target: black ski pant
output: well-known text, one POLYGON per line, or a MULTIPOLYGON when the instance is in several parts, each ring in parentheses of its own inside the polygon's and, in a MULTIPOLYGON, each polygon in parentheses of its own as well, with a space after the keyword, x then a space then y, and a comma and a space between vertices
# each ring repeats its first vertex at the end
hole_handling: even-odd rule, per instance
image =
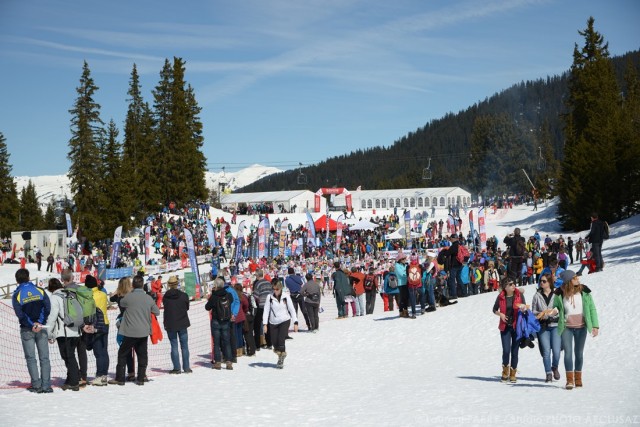
POLYGON ((58 337, 57 342, 60 354, 65 364, 67 371, 67 375, 64 383, 71 386, 76 386, 79 384, 80 376, 80 372, 77 360, 76 361, 75 350, 77 348, 80 337, 58 337))
POLYGON ((374 311, 377 292, 374 290, 370 291, 366 291, 366 297, 365 295, 366 301, 366 314, 373 314, 374 311))
POLYGON ((285 343, 289 328, 290 324, 290 319, 278 324, 269 324, 268 327, 269 332, 271 335, 274 351, 279 352, 285 352, 286 350, 285 343))
POLYGON ((146 375, 146 370, 148 363, 148 338, 147 336, 139 338, 125 336, 123 341, 118 351, 118 355, 115 380, 123 382, 125 381, 125 369, 127 361, 127 355, 130 354, 132 349, 135 349, 138 361, 138 367, 137 380, 143 382, 146 375))

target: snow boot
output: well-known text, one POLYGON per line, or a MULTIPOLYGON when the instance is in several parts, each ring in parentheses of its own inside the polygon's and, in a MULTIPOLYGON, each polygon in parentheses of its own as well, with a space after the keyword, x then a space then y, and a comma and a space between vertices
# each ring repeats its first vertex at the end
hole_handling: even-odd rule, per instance
POLYGON ((549 383, 552 382, 552 374, 553 373, 550 372, 546 373, 546 376, 545 383, 549 383))
POLYGON ((574 372, 572 371, 567 371, 566 374, 566 387, 564 387, 568 390, 570 390, 574 388, 574 372))
POLYGON ((282 369, 283 367, 284 360, 286 357, 286 352, 279 352, 279 356, 277 364, 277 368, 282 369))
POLYGON ((231 361, 227 361, 226 364, 226 369, 229 370, 233 370, 233 363, 231 361))
POLYGON ((222 366, 221 362, 215 362, 213 366, 211 367, 216 370, 221 370, 221 366, 222 366))
POLYGON ((554 380, 559 380, 561 377, 559 371, 557 367, 552 367, 553 376, 554 380))
POLYGON ((502 365, 502 371, 501 380, 502 382, 506 382, 507 380, 508 379, 510 366, 508 365, 502 365))
POLYGON ((510 383, 516 383, 517 381, 516 375, 517 373, 517 369, 513 368, 510 368, 510 372, 509 379, 510 383))
POLYGON ((575 371, 574 375, 575 385, 576 389, 577 387, 581 387, 583 386, 582 379, 582 372, 580 371, 575 371))

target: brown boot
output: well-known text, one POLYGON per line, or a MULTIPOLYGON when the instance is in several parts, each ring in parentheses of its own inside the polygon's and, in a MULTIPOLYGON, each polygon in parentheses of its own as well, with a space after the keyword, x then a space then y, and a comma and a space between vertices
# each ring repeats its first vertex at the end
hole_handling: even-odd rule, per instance
POLYGON ((568 390, 570 390, 574 388, 574 372, 572 371, 567 371, 566 374, 566 387, 564 387, 568 390))
POLYGON ((215 362, 213 366, 213 369, 217 370, 221 370, 221 366, 222 366, 221 362, 215 362))
POLYGON ((227 361, 226 364, 226 369, 229 370, 233 370, 233 363, 231 361, 227 361))
POLYGON ((582 379, 582 372, 580 371, 575 371, 574 373, 575 387, 581 387, 583 386, 582 379))
POLYGON ((502 365, 502 370, 501 381, 503 382, 507 382, 509 375, 510 366, 508 365, 502 365))
POLYGON ((239 357, 243 356, 243 349, 241 348, 237 348, 236 352, 236 356, 239 357))
POLYGON ((510 368, 510 370, 509 381, 512 383, 516 383, 517 381, 516 375, 517 373, 517 369, 513 368, 510 368))

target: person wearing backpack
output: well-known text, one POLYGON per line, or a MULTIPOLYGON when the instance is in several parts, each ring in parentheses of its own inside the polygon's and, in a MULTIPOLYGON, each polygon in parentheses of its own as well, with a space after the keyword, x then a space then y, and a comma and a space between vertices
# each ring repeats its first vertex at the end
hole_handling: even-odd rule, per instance
POLYGON ((375 306, 376 297, 378 289, 378 280, 375 271, 374 267, 370 267, 367 275, 365 276, 364 281, 365 298, 366 314, 373 314, 375 306))
POLYGON ((394 270, 397 280, 397 285, 399 292, 399 300, 398 304, 399 308, 399 316, 401 317, 408 318, 409 293, 407 285, 407 255, 400 249, 396 259, 395 270, 394 270))
POLYGON ((54 277, 49 280, 47 289, 51 294, 51 311, 47 323, 47 329, 49 334, 49 338, 56 340, 61 357, 64 361, 67 372, 64 384, 60 388, 66 392, 66 390, 79 391, 80 372, 75 353, 80 337, 80 323, 67 326, 64 320, 69 311, 65 309, 67 295, 61 282, 54 277))
POLYGON ((224 280, 220 278, 216 278, 213 283, 213 289, 210 297, 205 306, 206 311, 211 311, 211 329, 214 342, 214 360, 213 369, 220 370, 222 367, 222 357, 226 362, 226 370, 233 370, 232 357, 231 334, 231 327, 232 317, 231 307, 233 300, 231 294, 226 291, 224 280))
POLYGON ((138 371, 136 384, 140 386, 144 385, 148 360, 148 339, 151 334, 151 313, 157 316, 161 313, 154 301, 143 289, 144 285, 144 281, 143 277, 136 275, 132 282, 133 290, 122 298, 120 305, 124 310, 119 332, 124 338, 122 343, 118 351, 118 358, 115 379, 107 381, 110 384, 125 385, 125 372, 127 356, 134 348, 138 359, 138 371))
POLYGON ((263 315, 264 330, 269 329, 273 343, 274 352, 278 355, 277 367, 282 369, 284 360, 287 356, 285 343, 291 321, 293 320, 294 324, 294 331, 297 332, 297 319, 294 307, 290 296, 283 296, 282 291, 284 285, 282 280, 274 279, 273 284, 273 293, 267 298, 263 315))
POLYGON ((266 299, 271 292, 272 286, 270 282, 264 278, 264 270, 259 269, 255 271, 256 279, 254 283, 252 291, 252 297, 256 300, 257 306, 254 324, 254 339, 256 343, 256 351, 258 351, 262 348, 267 348, 271 347, 271 342, 269 334, 262 335, 263 328, 262 319, 263 316, 264 306, 266 299))
MULTIPOLYGON (((80 373, 80 377, 79 386, 82 387, 86 386, 87 382, 88 361, 85 332, 81 330, 80 333, 80 340, 78 341, 78 345, 76 349, 80 373)), ((65 289, 73 291, 77 293, 78 288, 83 287, 74 281, 74 275, 72 269, 66 268, 61 271, 61 281, 65 289)))
POLYGON ((354 293, 355 302, 356 306, 356 316, 365 316, 365 310, 366 300, 364 284, 365 275, 360 271, 358 267, 353 266, 350 273, 349 277, 354 293))
POLYGON ((383 292, 387 295, 388 305, 388 311, 393 311, 394 307, 394 298, 399 308, 400 305, 399 302, 399 297, 398 280, 397 276, 395 272, 395 265, 389 265, 389 271, 384 275, 383 284, 383 292))
POLYGON ((319 310, 321 299, 321 291, 320 282, 322 279, 322 273, 318 271, 316 274, 315 280, 312 274, 308 273, 306 275, 307 282, 302 287, 301 292, 304 297, 308 315, 310 326, 309 332, 310 331, 315 333, 319 328, 319 310))
POLYGON ((351 285, 348 276, 341 268, 340 261, 336 261, 334 264, 335 271, 331 277, 334 284, 333 291, 336 301, 338 312, 338 319, 342 319, 347 317, 347 313, 345 309, 345 297, 351 293, 351 285))
POLYGON ((526 243, 524 237, 522 237, 520 228, 516 227, 513 233, 505 237, 503 241, 508 247, 509 262, 508 273, 511 278, 514 279, 519 286, 523 286, 521 273, 522 269, 522 265, 525 259, 525 249, 526 243))
POLYGON ((51 386, 51 367, 49 358, 48 333, 44 327, 47 323, 51 308, 50 299, 45 291, 31 282, 29 278, 29 270, 20 267, 15 274, 15 278, 18 285, 12 294, 12 305, 19 322, 21 341, 31 381, 31 386, 27 388, 28 391, 38 393, 53 393, 51 386), (37 350, 40 367, 36 358, 36 348, 37 350))
POLYGON ((96 378, 89 383, 94 386, 106 386, 108 382, 109 357, 108 350, 108 343, 109 321, 107 314, 107 295, 99 289, 97 279, 91 275, 87 275, 85 279, 85 286, 92 290, 96 308, 96 320, 92 325, 93 333, 91 337, 91 343, 96 361, 96 378))

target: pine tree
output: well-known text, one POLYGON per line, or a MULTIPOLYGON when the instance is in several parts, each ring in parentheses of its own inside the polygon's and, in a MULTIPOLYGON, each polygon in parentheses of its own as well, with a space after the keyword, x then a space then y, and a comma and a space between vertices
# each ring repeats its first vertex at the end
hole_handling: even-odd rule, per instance
POLYGON ((594 20, 591 16, 587 23, 587 29, 578 32, 584 39, 584 46, 580 49, 575 44, 569 84, 569 93, 566 104, 569 113, 565 116, 565 139, 564 156, 559 183, 560 204, 559 209, 559 220, 565 228, 576 230, 588 228, 590 212, 597 211, 601 218, 612 221, 620 217, 615 194, 620 189, 611 184, 616 174, 616 143, 619 134, 620 116, 620 106, 619 91, 613 67, 609 59, 608 44, 604 42, 603 36, 594 29, 594 20))
POLYGON ((6 139, 1 131, 0 133, 0 237, 10 237, 12 231, 17 231, 19 215, 19 203, 17 190, 15 182, 11 175, 12 167, 9 162, 10 155, 7 150, 6 139))
POLYGON ((34 185, 30 179, 28 183, 21 191, 20 198, 20 228, 25 231, 42 230, 43 222, 43 218, 41 209, 39 205, 38 198, 34 185))
POLYGON ((122 186, 121 159, 121 146, 117 139, 119 132, 114 121, 112 119, 107 126, 107 141, 101 154, 102 172, 102 188, 100 194, 100 215, 103 220, 102 235, 110 236, 117 226, 126 224, 129 216, 128 213, 131 206, 122 203, 122 196, 125 192, 122 186))
POLYGON ((640 159, 640 83, 636 69, 629 60, 625 73, 625 79, 626 91, 623 102, 622 119, 620 130, 620 137, 617 145, 618 173, 616 177, 619 182, 619 203, 622 208, 621 217, 626 217, 640 213, 640 163, 637 159, 640 159))
POLYGON ((53 200, 51 200, 47 205, 44 216, 43 221, 43 230, 53 230, 57 229, 58 222, 56 217, 55 208, 53 200))
POLYGON ((139 221, 147 216, 149 212, 156 210, 160 200, 160 181, 156 175, 155 167, 158 162, 153 125, 153 118, 148 104, 143 101, 136 65, 134 64, 131 75, 128 93, 130 97, 124 131, 122 166, 122 185, 123 193, 122 204, 128 208, 130 213, 139 221))
POLYGON ((72 218, 74 223, 78 225, 83 235, 92 240, 97 240, 108 236, 103 233, 102 220, 97 210, 99 203, 99 193, 101 186, 100 166, 101 162, 99 149, 102 145, 105 137, 104 124, 100 117, 100 106, 94 99, 94 95, 98 88, 94 82, 88 65, 85 60, 79 86, 75 89, 78 95, 70 112, 71 116, 71 136, 68 155, 71 164, 68 174, 76 210, 72 218))
POLYGON ((161 80, 153 92, 158 154, 157 175, 161 178, 162 186, 161 197, 164 202, 174 201, 180 204, 196 199, 206 199, 205 174, 206 159, 200 150, 203 143, 202 132, 202 125, 198 116, 200 108, 197 104, 193 90, 184 80, 185 64, 181 58, 174 57, 173 66, 167 58, 160 74, 161 80))

